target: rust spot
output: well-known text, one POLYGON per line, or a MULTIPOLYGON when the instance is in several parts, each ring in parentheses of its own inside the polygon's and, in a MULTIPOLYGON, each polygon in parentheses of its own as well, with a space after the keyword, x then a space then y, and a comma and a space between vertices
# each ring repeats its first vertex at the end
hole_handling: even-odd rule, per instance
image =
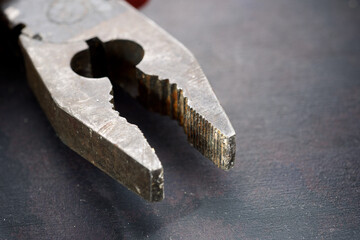
POLYGON ((174 119, 178 119, 178 93, 176 85, 175 84, 170 88, 172 88, 171 91, 172 104, 172 108, 173 114, 172 114, 174 119))

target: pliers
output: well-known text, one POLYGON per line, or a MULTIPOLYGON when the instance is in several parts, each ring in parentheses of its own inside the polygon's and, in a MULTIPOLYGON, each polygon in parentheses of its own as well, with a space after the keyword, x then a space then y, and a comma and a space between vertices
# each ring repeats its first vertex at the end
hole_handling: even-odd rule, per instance
POLYGON ((226 170, 230 169, 234 164, 235 154, 235 132, 228 118, 215 95, 206 77, 191 52, 175 39, 154 23, 124 1, 114 0, 19 0, 4 4, 3 10, 13 26, 22 23, 26 24, 18 40, 24 56, 28 82, 37 99, 60 139, 73 150, 128 188, 148 201, 161 201, 164 197, 164 184, 163 167, 155 153, 137 126, 128 122, 114 109, 113 96, 113 89, 119 87, 138 100, 147 108, 177 120, 184 130, 191 144, 220 168, 226 170))

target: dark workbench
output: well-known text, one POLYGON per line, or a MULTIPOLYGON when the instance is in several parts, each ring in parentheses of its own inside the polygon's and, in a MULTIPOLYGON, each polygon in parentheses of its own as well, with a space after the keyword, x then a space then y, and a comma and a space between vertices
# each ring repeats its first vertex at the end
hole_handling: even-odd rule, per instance
POLYGON ((122 116, 139 125, 164 166, 166 199, 162 202, 150 204, 129 191, 63 145, 57 137, 26 84, 24 74, 1 56, 0 83, 0 239, 316 239, 360 239, 360 1, 322 0, 290 1, 286 0, 168 1, 153 0, 142 11, 181 41, 193 52, 202 66, 237 133, 237 151, 236 166, 229 172, 221 171, 188 144, 182 129, 169 118, 145 111, 136 102, 125 99, 122 116))

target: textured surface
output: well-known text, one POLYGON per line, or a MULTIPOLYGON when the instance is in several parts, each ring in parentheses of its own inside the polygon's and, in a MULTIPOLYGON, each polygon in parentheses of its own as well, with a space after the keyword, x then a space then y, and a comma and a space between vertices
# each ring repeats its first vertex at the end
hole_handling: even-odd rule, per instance
MULTIPOLYGON (((228 170, 234 165, 235 149, 235 132, 228 118, 216 97, 206 77, 192 54, 178 41, 126 3, 115 0, 108 1, 96 0, 55 0, 51 1, 43 0, 35 0, 31 2, 24 0, 19 0, 4 7, 4 11, 14 26, 18 23, 25 23, 26 27, 23 31, 24 35, 40 39, 46 49, 48 43, 60 43, 69 42, 65 48, 74 49, 74 42, 82 42, 91 39, 95 36, 107 44, 107 59, 97 60, 108 62, 108 67, 113 65, 111 72, 120 72, 120 74, 110 74, 112 81, 125 85, 141 86, 142 91, 135 95, 151 105, 161 105, 165 107, 171 107, 167 114, 178 120, 183 127, 188 138, 192 145, 221 168, 228 170), (129 84, 129 79, 123 80, 120 76, 124 74, 123 63, 116 61, 123 54, 120 45, 108 42, 120 39, 133 41, 141 45, 145 52, 144 58, 136 65, 142 72, 133 77, 133 84, 129 84), (42 7, 31 9, 32 4, 42 7), (54 15, 59 19, 53 20, 54 15)), ((43 91, 48 91, 56 103, 66 99, 69 106, 77 106, 79 101, 82 108, 62 107, 70 115, 80 109, 79 121, 91 128, 86 122, 87 115, 95 115, 90 111, 100 111, 95 122, 99 126, 105 126, 106 119, 101 118, 103 111, 97 109, 109 108, 107 104, 99 100, 95 105, 105 105, 96 109, 92 108, 93 94, 86 92, 87 88, 80 94, 73 93, 65 87, 71 87, 72 81, 79 83, 74 85, 74 92, 87 82, 97 82, 84 79, 80 82, 75 80, 77 76, 71 69, 65 59, 73 56, 64 56, 70 52, 62 46, 51 45, 46 51, 35 51, 30 40, 24 47, 24 52, 29 54, 39 78, 31 78, 30 85, 35 86, 45 84, 43 90, 36 90, 36 87, 32 87, 47 116, 55 121, 49 121, 54 125, 64 121, 58 118, 51 118, 53 108, 44 107, 44 102, 49 105, 44 95, 43 91), (45 64, 53 59, 56 63, 50 68, 45 64), (52 89, 60 89, 61 93, 54 94, 52 89), (48 57, 57 55, 62 57, 48 57), (67 96, 73 94, 75 97, 67 96)), ((123 142, 122 146, 129 145, 144 149, 144 139, 124 134, 117 142, 123 142), (136 140, 134 141, 122 141, 127 138, 136 140), (140 147, 135 144, 139 142, 140 147)), ((121 132, 121 127, 111 123, 112 119, 107 131, 104 135, 104 140, 108 141, 109 131, 114 136, 118 135, 110 129, 121 132)), ((67 135, 74 139, 71 134, 62 134, 60 128, 55 127, 56 131, 65 142, 72 143, 62 136, 67 135)), ((73 145, 68 146, 79 152, 89 152, 88 150, 78 149, 73 145)), ((89 154, 80 154, 87 159, 91 158, 89 154)), ((21 38, 19 42, 23 43, 28 38, 21 38)), ((42 44, 36 44, 37 49, 42 48, 42 44)), ((96 153, 99 149, 90 149, 96 153)), ((132 151, 138 155, 139 150, 132 151)), ((33 39, 34 44, 38 41, 33 39)), ((99 91, 97 94, 104 94, 99 91)))
POLYGON ((142 110, 140 106, 124 96, 123 110, 128 120, 138 125, 156 151, 163 164, 166 181, 166 200, 157 204, 149 204, 114 181, 70 150, 57 138, 25 82, 24 76, 3 64, 0 68, 0 239, 186 239, 358 239, 360 235, 360 165, 359 161, 360 151, 360 5, 355 1, 326 0, 314 1, 257 0, 209 1, 168 1, 152 0, 143 11, 191 49, 201 64, 237 133, 237 163, 231 171, 226 173, 215 167, 187 143, 185 134, 174 120, 142 110))
POLYGON ((235 132, 226 114, 221 106, 206 77, 193 55, 180 42, 133 10, 129 9, 118 16, 95 26, 95 27, 81 33, 73 38, 72 41, 88 39, 95 35, 105 42, 114 39, 128 39, 134 41, 142 46, 145 52, 144 57, 136 67, 145 74, 137 74, 137 80, 143 91, 139 91, 138 96, 151 105, 172 105, 167 114, 177 120, 182 125, 189 140, 195 147, 218 166, 224 169, 229 169, 234 165, 235 145, 235 132), (163 104, 155 104, 156 100, 163 104), (166 84, 167 79, 170 84, 166 84))
POLYGON ((26 73, 29 85, 48 119, 60 139, 69 147, 119 182, 149 201, 158 201, 163 199, 163 169, 161 163, 137 126, 129 123, 126 119, 119 116, 119 112, 114 111, 112 102, 113 96, 111 95, 112 87, 110 81, 106 78, 91 79, 79 76, 70 67, 71 58, 78 52, 86 47, 85 42, 66 44, 47 44, 22 36, 20 40, 26 57, 25 63, 26 67, 26 73), (50 59, 54 62, 50 66, 46 64, 50 59))
POLYGON ((191 53, 162 29, 124 2, 114 1, 109 2, 103 1, 104 6, 96 6, 90 1, 83 0, 72 2, 66 0, 56 1, 37 0, 32 3, 43 6, 32 13, 28 1, 19 1, 6 7, 4 11, 13 26, 23 21, 26 25, 19 40, 25 61, 28 83, 44 112, 59 138, 70 148, 131 190, 150 202, 163 200, 163 169, 156 155, 136 125, 128 123, 120 110, 116 111, 116 106, 110 103, 117 98, 117 86, 112 91, 112 85, 121 85, 135 95, 152 108, 161 106, 170 110, 162 112, 171 116, 179 121, 193 146, 220 167, 227 170, 233 166, 235 155, 235 132, 211 88, 208 81, 191 53), (57 16, 65 20, 78 19, 75 23, 54 21, 48 13, 56 9, 57 16), (169 79, 163 81, 153 74, 161 74, 169 79), (29 31, 38 33, 36 39, 30 38, 29 31), (77 8, 84 10, 84 14, 79 17, 77 8), (84 42, 90 43, 90 54, 84 42), (115 9, 111 8, 111 3, 120 6, 115 9), (78 74, 87 70, 89 72, 83 76, 78 74), (78 4, 83 1, 87 6, 78 4), (17 17, 11 16, 16 11, 17 17), (113 19, 114 12, 119 12, 113 19), (96 50, 96 45, 103 46, 96 50), (91 29, 89 23, 95 24, 91 29), (104 68, 101 74, 99 68, 104 68))
POLYGON ((43 39, 49 42, 53 42, 60 43, 68 40, 73 36, 84 30, 92 27, 104 21, 116 16, 126 10, 121 4, 118 4, 117 0, 89 0, 34 0, 30 1, 22 0, 8 0, 3 6, 8 17, 14 24, 21 23, 25 23, 29 28, 26 32, 30 35, 40 34, 43 39))

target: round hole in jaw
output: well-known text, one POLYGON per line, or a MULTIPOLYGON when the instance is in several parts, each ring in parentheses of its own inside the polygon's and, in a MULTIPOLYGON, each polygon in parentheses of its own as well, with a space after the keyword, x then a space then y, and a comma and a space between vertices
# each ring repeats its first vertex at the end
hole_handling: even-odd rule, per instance
POLYGON ((143 48, 137 43, 133 41, 120 39, 103 42, 97 38, 94 38, 87 41, 89 48, 75 54, 70 63, 72 70, 83 77, 92 78, 108 77, 111 79, 113 74, 114 75, 118 76, 130 69, 135 67, 143 58, 144 54, 143 48))

